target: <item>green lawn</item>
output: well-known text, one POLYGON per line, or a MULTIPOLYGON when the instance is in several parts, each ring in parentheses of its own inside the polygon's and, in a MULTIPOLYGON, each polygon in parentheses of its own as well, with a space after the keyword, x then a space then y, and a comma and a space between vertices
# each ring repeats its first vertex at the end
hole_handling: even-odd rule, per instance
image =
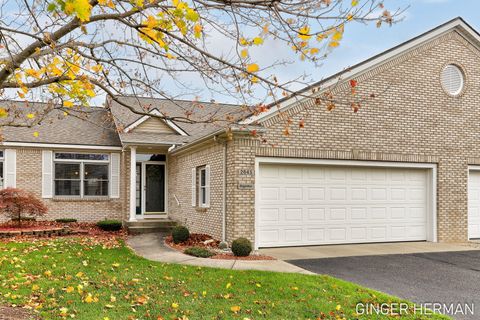
MULTIPOLYGON (((115 247, 102 247, 101 241, 68 238, 59 240, 49 240, 20 243, 0 243, 0 302, 7 305, 26 305, 38 310, 43 319, 54 319, 64 317, 89 320, 102 319, 209 319, 349 319, 363 318, 355 313, 355 305, 360 302, 378 303, 400 301, 395 298, 346 282, 326 276, 315 276, 252 271, 236 271, 157 263, 138 257, 122 244, 115 247)), ((429 319, 442 317, 412 316, 401 319, 429 319)), ((364 319, 382 319, 391 317, 363 316, 364 319)))

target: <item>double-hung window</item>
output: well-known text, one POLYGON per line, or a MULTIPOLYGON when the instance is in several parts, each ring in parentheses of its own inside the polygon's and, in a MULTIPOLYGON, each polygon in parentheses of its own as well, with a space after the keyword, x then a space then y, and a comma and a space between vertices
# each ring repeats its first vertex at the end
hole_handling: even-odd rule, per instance
POLYGON ((55 196, 74 196, 81 197, 100 196, 104 197, 109 195, 109 154, 103 154, 67 153, 63 152, 61 153, 55 153, 54 162, 54 186, 55 196))
POLYGON ((207 206, 207 188, 206 169, 207 168, 203 167, 199 169, 199 203, 200 207, 204 207, 207 206))
POLYGON ((205 166, 194 168, 192 168, 192 206, 197 207, 197 206, 201 208, 206 208, 210 207, 210 165, 205 165, 205 166))
POLYGON ((0 189, 3 189, 4 187, 4 155, 4 151, 2 150, 0 150, 0 189))

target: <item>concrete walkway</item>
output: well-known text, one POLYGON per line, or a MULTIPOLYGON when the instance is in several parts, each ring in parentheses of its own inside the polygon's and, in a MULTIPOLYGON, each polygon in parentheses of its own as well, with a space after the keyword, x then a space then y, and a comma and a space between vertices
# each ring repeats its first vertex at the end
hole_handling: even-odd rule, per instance
POLYGON ((150 234, 143 234, 129 237, 127 243, 137 254, 150 260, 171 263, 175 263, 187 265, 220 268, 236 270, 257 270, 281 272, 308 274, 314 273, 281 260, 259 260, 255 261, 235 260, 222 260, 203 258, 199 258, 187 255, 165 246, 164 241, 164 235, 153 233, 150 234))
POLYGON ((379 243, 365 244, 333 245, 313 246, 295 247, 277 248, 259 249, 260 253, 274 257, 281 260, 312 259, 345 257, 379 255, 402 254, 424 253, 445 252, 453 252, 475 250, 480 250, 480 244, 475 242, 463 243, 445 243, 423 242, 399 242, 397 243, 379 243))

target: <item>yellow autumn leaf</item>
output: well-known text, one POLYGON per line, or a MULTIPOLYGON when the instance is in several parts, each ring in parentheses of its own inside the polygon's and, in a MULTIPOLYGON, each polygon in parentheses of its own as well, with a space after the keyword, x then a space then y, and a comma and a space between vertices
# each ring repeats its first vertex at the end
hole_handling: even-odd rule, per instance
POLYGON ((226 288, 227 289, 228 289, 232 286, 231 283, 227 283, 226 288))
POLYGON ((300 28, 298 32, 298 37, 303 40, 309 40, 311 37, 310 32, 310 28, 309 26, 305 26, 301 28, 300 28))
MULTIPOLYGON (((64 101, 63 105, 66 107, 71 107, 73 106, 73 102, 71 101, 64 101)), ((80 272, 75 276, 80 277, 84 274, 81 272, 80 272)))
POLYGON ((336 308, 337 312, 338 311, 341 309, 341 305, 337 305, 336 308))
POLYGON ((70 286, 69 285, 66 289, 66 292, 69 293, 73 292, 74 291, 74 287, 70 286))
POLYGON ((198 38, 202 37, 201 36, 201 33, 203 29, 202 25, 198 24, 195 24, 193 28, 195 37, 198 38))
MULTIPOLYGON (((76 275, 76 277, 80 277, 79 278, 83 276, 83 272, 78 272, 76 275)), ((66 103, 68 102, 72 103, 70 101, 66 101, 65 100, 64 105, 67 106, 66 103)), ((69 106, 73 106, 73 102, 72 104, 69 106)))
POLYGON ((96 65, 91 68, 91 69, 93 72, 98 73, 102 71, 103 70, 103 66, 99 64, 96 65))
POLYGON ((242 37, 239 39, 239 44, 243 46, 249 45, 248 44, 248 40, 246 38, 242 37))
POLYGON ((89 1, 90 0, 67 0, 65 3, 65 13, 75 15, 81 22, 87 21, 90 19, 90 15, 92 7, 89 1))
POLYGON ((41 288, 37 285, 35 284, 33 285, 31 290, 34 291, 40 290, 38 289, 41 288))
POLYGON ((339 46, 339 42, 337 41, 331 41, 329 44, 330 47, 338 47, 339 46))
POLYGON ((52 274, 53 273, 49 270, 48 270, 44 272, 44 275, 48 277, 50 277, 52 274))
POLYGON ((237 313, 241 310, 241 307, 236 305, 237 306, 232 306, 230 309, 232 312, 237 313))
POLYGON ((68 308, 64 307, 63 307, 59 309, 60 313, 60 316, 65 317, 68 315, 68 308))
POLYGON ((39 135, 39 134, 36 130, 33 134, 34 137, 38 137, 39 135))
POLYGON ((318 54, 320 50, 317 48, 311 48, 310 50, 310 54, 313 55, 318 54))
POLYGON ((7 116, 8 114, 7 110, 4 108, 0 108, 0 118, 3 118, 7 116))
POLYGON ((358 3, 358 0, 352 0, 351 3, 352 8, 353 7, 358 5, 359 1, 358 3))
POLYGON ((254 76, 249 80, 253 83, 258 83, 259 81, 260 80, 256 77, 254 76))
POLYGON ((172 303, 171 306, 173 309, 178 309, 179 308, 179 304, 177 303, 172 303))
POLYGON ((334 41, 338 41, 342 39, 343 37, 343 33, 339 31, 337 31, 333 34, 332 39, 334 41))
POLYGON ((88 293, 84 300, 86 303, 92 303, 94 301, 92 296, 89 292, 89 295, 88 293))
POLYGON ((253 44, 258 45, 259 45, 263 44, 264 40, 260 37, 255 37, 253 40, 253 44))
POLYGON ((247 49, 242 49, 244 50, 241 50, 240 54, 242 58, 247 58, 249 54, 247 49))
POLYGON ((259 70, 259 66, 258 65, 254 63, 255 64, 249 64, 246 69, 248 71, 246 72, 252 73, 257 72, 259 70))
POLYGON ((27 115, 28 120, 29 119, 32 119, 36 116, 34 114, 30 113, 28 114, 27 115))

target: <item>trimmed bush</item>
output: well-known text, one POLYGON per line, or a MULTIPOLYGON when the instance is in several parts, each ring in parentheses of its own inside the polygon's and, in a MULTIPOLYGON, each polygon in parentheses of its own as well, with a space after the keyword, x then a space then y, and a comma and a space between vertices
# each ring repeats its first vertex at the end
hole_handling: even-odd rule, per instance
POLYGON ((122 222, 117 220, 103 220, 98 222, 97 221, 97 226, 101 228, 102 230, 107 231, 116 231, 121 230, 122 226, 122 222))
POLYGON ((73 218, 62 218, 54 220, 59 223, 73 223, 77 222, 77 219, 73 218))
POLYGON ((207 249, 200 247, 191 247, 184 250, 184 253, 192 256, 204 258, 208 258, 215 255, 215 254, 207 249))
POLYGON ((242 256, 247 256, 251 253, 252 249, 252 245, 250 241, 248 239, 244 238, 238 238, 232 242, 232 246, 231 249, 234 255, 244 257, 242 256))
POLYGON ((187 241, 189 238, 190 234, 188 228, 184 226, 177 226, 173 228, 172 233, 172 238, 174 243, 176 244, 187 241))

